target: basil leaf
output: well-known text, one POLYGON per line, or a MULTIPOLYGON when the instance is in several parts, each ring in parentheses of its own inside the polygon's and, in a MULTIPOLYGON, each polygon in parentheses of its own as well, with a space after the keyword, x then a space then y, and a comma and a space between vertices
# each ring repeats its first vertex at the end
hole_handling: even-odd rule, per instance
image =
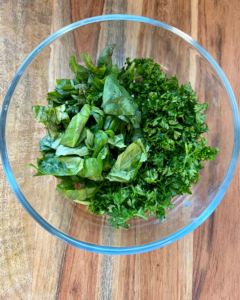
POLYGON ((98 131, 97 131, 94 137, 94 149, 93 156, 94 158, 98 156, 99 153, 102 149, 108 142, 108 136, 104 131, 100 130, 98 131))
MULTIPOLYGON (((103 171, 108 172, 113 166, 116 160, 115 160, 113 155, 109 152, 108 153, 104 159, 103 160, 103 171)), ((100 151, 99 155, 100 157, 100 153, 101 153, 100 151)))
POLYGON ((84 128, 83 129, 80 136, 78 141, 76 145, 74 146, 77 147, 86 139, 87 135, 87 130, 88 129, 84 128))
POLYGON ((67 113, 65 112, 66 108, 65 104, 60 106, 54 107, 55 108, 42 106, 36 105, 38 106, 32 106, 32 111, 34 115, 38 122, 45 124, 48 122, 52 124, 58 125, 63 121, 69 122, 69 117, 67 113))
POLYGON ((116 133, 120 127, 121 125, 121 121, 118 117, 107 115, 104 122, 104 126, 103 126, 105 131, 107 130, 111 130, 115 132, 116 133))
POLYGON ((108 140, 108 144, 109 143, 112 145, 121 149, 126 147, 126 145, 124 143, 124 138, 123 134, 118 134, 120 135, 116 135, 108 140))
POLYGON ((90 153, 87 147, 83 144, 82 144, 77 147, 73 148, 64 146, 63 145, 59 145, 56 149, 55 157, 63 156, 72 155, 85 156, 90 154, 90 153))
POLYGON ((40 151, 46 151, 52 149, 57 149, 57 148, 60 143, 61 139, 63 135, 63 133, 59 133, 55 138, 48 136, 43 137, 42 141, 41 139, 39 143, 40 149, 40 151))
POLYGON ((90 109, 89 105, 84 105, 80 112, 75 116, 72 119, 69 124, 63 137, 61 141, 61 144, 68 147, 74 147, 77 143, 82 131, 84 127, 87 122, 90 115, 90 109))
POLYGON ((141 139, 142 143, 145 144, 145 139, 143 135, 142 130, 139 128, 137 128, 133 130, 133 132, 131 140, 133 142, 138 141, 136 140, 141 139))
POLYGON ((95 66, 92 61, 90 57, 89 53, 83 53, 82 52, 81 57, 85 64, 88 71, 93 74, 98 76, 103 77, 106 70, 106 66, 103 66, 99 68, 95 67, 95 66))
POLYGON ((104 160, 107 156, 109 154, 109 150, 107 146, 103 147, 102 149, 98 154, 97 158, 104 160))
POLYGON ((57 138, 57 137, 59 134, 60 133, 58 129, 58 126, 50 123, 46 123, 46 129, 48 136, 54 139, 57 138))
POLYGON ((85 178, 88 178, 92 180, 96 180, 97 181, 102 180, 102 172, 103 162, 101 159, 97 158, 85 158, 84 161, 84 166, 82 170, 78 173, 78 176, 85 178))
POLYGON ((32 106, 32 109, 31 107, 34 117, 38 120, 36 121, 43 123, 44 125, 48 121, 49 109, 48 107, 36 105, 37 106, 32 106))
POLYGON ((100 92, 103 92, 104 86, 104 80, 99 79, 98 77, 94 77, 92 81, 92 83, 96 89, 100 92))
POLYGON ((93 147, 94 143, 94 134, 88 129, 86 129, 86 136, 85 143, 88 149, 94 151, 93 147))
POLYGON ((65 164, 67 169, 74 175, 78 174, 82 169, 83 171, 83 166, 84 160, 82 158, 73 156, 65 156, 63 157, 59 157, 55 159, 65 164))
POLYGON ((72 85, 70 80, 68 79, 61 79, 59 83, 55 86, 56 89, 67 90, 67 91, 69 90, 73 90, 75 89, 73 85, 72 85))
POLYGON ((57 160, 57 159, 53 157, 47 158, 46 157, 39 159, 38 157, 37 162, 38 167, 33 166, 35 165, 30 164, 29 166, 31 166, 37 169, 38 172, 47 175, 51 175, 64 176, 75 175, 69 170, 68 170, 65 164, 57 160))
POLYGON ((62 105, 54 108, 49 108, 49 111, 48 122, 54 124, 58 125, 62 122, 66 124, 68 124, 70 121, 68 114, 66 112, 66 105, 62 105))
POLYGON ((111 73, 117 77, 119 72, 118 71, 118 66, 116 63, 115 65, 111 67, 111 73))
POLYGON ((97 68, 100 68, 104 66, 111 67, 112 65, 112 57, 113 51, 116 45, 114 44, 110 45, 109 45, 103 49, 103 51, 101 52, 99 57, 97 61, 97 68))
POLYGON ((88 73, 86 69, 82 66, 78 64, 77 64, 75 56, 70 56, 69 59, 69 65, 70 69, 74 72, 79 80, 81 80, 86 81, 88 78, 88 73))
POLYGON ((136 103, 134 103, 131 97, 128 93, 119 83, 116 77, 112 74, 108 75, 105 81, 104 89, 103 94, 103 107, 105 114, 113 115, 117 116, 126 115, 131 115, 135 116, 138 109, 138 107, 136 103))
POLYGON ((104 123, 104 119, 105 115, 104 112, 97 107, 94 107, 94 105, 91 109, 91 114, 94 118, 97 124, 97 130, 99 130, 103 128, 104 123))
POLYGON ((91 196, 97 188, 96 184, 93 182, 87 182, 84 187, 83 189, 79 190, 75 189, 75 188, 71 179, 67 178, 67 180, 62 180, 60 184, 57 185, 57 191, 64 195, 69 199, 74 201, 75 202, 86 205, 90 204, 90 202, 86 200, 89 196, 91 196))
POLYGON ((91 108, 91 113, 94 112, 92 113, 96 113, 102 116, 103 117, 105 117, 105 114, 100 108, 93 106, 91 108))
POLYGON ((129 145, 124 152, 119 155, 116 162, 107 177, 110 181, 114 181, 125 182, 130 181, 130 180, 135 178, 137 174, 137 172, 141 166, 143 162, 147 160, 147 154, 145 148, 140 139, 135 142, 129 145))

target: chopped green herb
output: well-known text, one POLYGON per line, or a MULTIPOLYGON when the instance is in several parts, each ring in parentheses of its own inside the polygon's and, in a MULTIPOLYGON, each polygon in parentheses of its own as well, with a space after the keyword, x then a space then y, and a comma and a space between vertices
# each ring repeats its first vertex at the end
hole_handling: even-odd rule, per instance
POLYGON ((207 145, 207 140, 201 135, 209 131, 203 111, 207 111, 207 103, 199 104, 196 94, 189 83, 179 86, 177 77, 167 78, 157 63, 152 59, 135 59, 131 61, 127 58, 125 66, 120 71, 117 65, 112 66, 112 56, 115 45, 109 45, 101 53, 95 66, 88 53, 82 53, 81 57, 87 67, 80 66, 73 55, 69 59, 69 66, 75 75, 73 79, 58 79, 55 90, 47 94, 48 106, 33 106, 32 111, 35 118, 46 126, 47 134, 40 142, 40 151, 43 157, 37 160, 37 168, 32 164, 28 165, 38 169, 34 176, 53 175, 62 181, 57 186, 57 190, 71 200, 86 205, 88 210, 97 215, 107 214, 109 218, 109 224, 115 228, 129 228, 128 221, 136 217, 147 219, 146 213, 153 214, 161 221, 165 219, 165 210, 174 208, 170 201, 174 196, 186 193, 191 194, 191 186, 197 183, 200 177, 199 172, 203 167, 201 163, 210 160, 214 160, 219 148, 213 149, 207 145))

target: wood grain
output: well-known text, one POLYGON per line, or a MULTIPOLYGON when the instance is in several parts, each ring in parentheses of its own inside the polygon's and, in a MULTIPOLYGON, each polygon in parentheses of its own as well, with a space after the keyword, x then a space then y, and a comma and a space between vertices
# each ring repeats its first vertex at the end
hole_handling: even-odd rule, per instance
MULTIPOLYGON (((193 280, 193 300, 200 300, 210 299, 215 300, 231 299, 235 300, 240 299, 240 291, 238 282, 240 278, 240 258, 237 254, 240 250, 240 225, 239 221, 240 215, 240 167, 239 162, 234 177, 224 198, 210 218, 194 231, 194 257, 193 280)), ((237 32, 240 26, 240 5, 239 1, 227 2, 229 1, 214 1, 210 2, 206 0, 199 2, 199 23, 203 25, 198 27, 198 42, 215 58, 222 68, 230 82, 239 105, 240 85, 239 87, 240 75, 240 41, 238 37, 237 32)))
MULTIPOLYGON (((25 212, 11 190, 5 178, 1 163, 0 168, 0 224, 1 229, 0 234, 0 299, 31 299, 32 292, 34 249, 34 237, 36 225, 32 218, 25 212)), ((40 1, 31 2, 30 1, 0 1, 0 20, 1 36, 0 59, 2 68, 0 77, 1 79, 0 91, 2 103, 4 97, 8 86, 17 70, 27 55, 43 40, 51 33, 52 7, 51 1, 40 1)))
MULTIPOLYGON (((240 299, 240 291, 238 284, 240 277, 239 264, 240 236, 239 213, 240 177, 240 164, 226 195, 213 215, 196 230, 180 240, 163 248, 147 253, 128 256, 115 256, 101 255, 84 251, 65 244, 44 230, 25 212, 13 194, 4 176, 2 165, 0 167, 0 299, 25 299, 50 299, 128 300, 164 299, 171 300, 205 300, 240 299)), ((0 88, 1 102, 13 76, 28 53, 50 34, 64 26, 81 19, 103 14, 123 13, 141 15, 162 21, 176 27, 189 34, 203 46, 220 64, 228 78, 238 100, 240 93, 240 41, 238 31, 240 27, 240 5, 238 0, 229 1, 185 0, 172 1, 168 0, 88 0, 46 0, 42 1, 14 0, 10 1, 4 0, 0 4, 0 60, 2 68, 0 72, 1 83, 0 88)), ((76 53, 90 51, 93 56, 101 42, 101 29, 97 23, 90 33, 84 27, 74 32, 76 44, 72 45, 69 39, 69 52, 76 48, 76 53), (84 34, 86 43, 90 34, 97 38, 88 50, 84 48, 86 44, 78 41, 78 34, 84 34)), ((130 36, 121 44, 130 47, 135 38, 130 36)), ((51 51, 58 51, 56 57, 62 56, 61 49, 56 48, 51 51)), ((52 70, 56 76, 61 75, 61 67, 57 70, 52 70)), ((126 32, 130 32, 127 27, 117 29, 126 32)), ((195 75, 194 63, 190 71, 195 75)), ((49 88, 55 83, 49 82, 49 88)), ((137 30, 142 31, 139 24, 137 30)), ((78 222, 75 218, 71 222, 78 222)))

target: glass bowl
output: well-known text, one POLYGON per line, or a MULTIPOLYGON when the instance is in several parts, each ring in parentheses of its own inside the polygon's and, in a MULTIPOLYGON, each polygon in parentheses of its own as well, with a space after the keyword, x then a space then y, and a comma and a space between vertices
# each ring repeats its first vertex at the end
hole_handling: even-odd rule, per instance
POLYGON ((175 241, 192 231, 204 221, 215 209, 223 197, 232 179, 237 162, 239 150, 239 117, 237 105, 229 82, 221 69, 214 59, 195 41, 191 37, 177 29, 158 21, 143 17, 127 15, 105 15, 79 21, 63 28, 50 36, 39 45, 25 60, 17 72, 7 92, 1 113, 0 134, 0 145, 3 164, 7 178, 17 198, 30 215, 43 227, 52 234, 62 240, 74 246, 90 251, 107 254, 130 254, 139 253, 162 247, 175 241), (94 61, 105 46, 112 43, 116 44, 112 61, 122 67, 126 57, 133 59, 145 57, 154 58, 168 76, 177 75, 180 84, 190 82, 198 97, 200 102, 208 102, 207 120, 210 130, 208 137, 209 145, 220 149, 215 161, 204 163, 205 167, 201 172, 201 177, 198 183, 192 187, 192 195, 177 196, 171 201, 177 205, 173 210, 167 211, 165 222, 159 222, 152 215, 148 221, 138 218, 131 222, 131 227, 127 230, 122 229, 116 230, 109 226, 107 217, 94 215, 86 210, 85 206, 77 204, 67 199, 56 191, 57 179, 51 176, 32 177, 35 172, 33 168, 28 167, 27 163, 35 163, 39 154, 39 141, 45 134, 44 126, 36 121, 31 112, 31 105, 46 105, 46 92, 53 90, 57 78, 73 78, 73 74, 68 67, 68 57, 75 54, 81 64, 79 53, 89 52, 94 61))

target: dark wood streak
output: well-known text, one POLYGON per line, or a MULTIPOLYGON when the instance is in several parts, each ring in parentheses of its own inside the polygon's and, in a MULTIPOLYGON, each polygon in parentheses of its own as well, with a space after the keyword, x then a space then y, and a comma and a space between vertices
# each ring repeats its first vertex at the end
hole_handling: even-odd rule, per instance
MULTIPOLYGON (((201 293, 205 284, 208 279, 207 274, 208 268, 212 266, 211 256, 213 255, 214 247, 214 240, 215 226, 214 228, 215 220, 215 211, 205 222, 206 224, 205 228, 201 228, 200 233, 194 241, 194 248, 198 254, 195 258, 195 262, 193 272, 193 300, 197 300, 201 299, 201 293)), ((216 262, 216 269, 218 266, 218 262, 216 262)))
POLYGON ((191 4, 189 0, 173 1, 152 1, 144 0, 143 11, 143 15, 161 21, 178 28, 179 29, 189 34, 190 32, 190 20, 189 15, 191 12, 191 4))
MULTIPOLYGON (((95 23, 91 27, 91 32, 89 32, 89 27, 85 27, 85 26, 78 28, 74 31, 76 47, 78 53, 77 57, 79 60, 79 55, 83 52, 90 52, 91 57, 95 57, 97 52, 98 39, 100 27, 100 24, 95 23)), ((71 13, 72 21, 74 22, 90 17, 101 15, 103 11, 104 5, 104 0, 94 1, 96 0, 85 1, 83 4, 83 1, 71 0, 71 9, 72 7, 71 13)))
MULTIPOLYGON (((188 4, 190 8, 189 11, 188 17, 190 21, 190 25, 189 28, 190 26, 189 33, 190 35, 192 31, 192 26, 191 26, 193 15, 192 17, 191 10, 191 0, 189 0, 188 4)), ((196 17, 195 15, 194 17, 196 17)))
POLYGON ((220 66, 221 66, 222 49, 222 36, 223 28, 219 25, 217 26, 218 36, 218 41, 217 46, 218 44, 218 58, 217 60, 220 66))
POLYGON ((215 212, 213 212, 209 218, 209 228, 208 228, 209 230, 207 234, 207 249, 210 256, 211 254, 211 253, 213 250, 213 237, 215 229, 214 227, 215 221, 214 223, 215 219, 215 212))
POLYGON ((198 274, 198 278, 199 277, 197 284, 195 281, 193 283, 196 288, 194 295, 194 300, 199 300, 200 298, 202 288, 203 284, 203 277, 205 281, 206 271, 207 270, 204 270, 199 273, 201 274, 198 274))
POLYGON ((99 255, 95 254, 68 246, 65 259, 65 263, 62 276, 61 288, 59 294, 58 299, 66 300, 69 299, 95 299, 97 282, 98 264, 99 255))

